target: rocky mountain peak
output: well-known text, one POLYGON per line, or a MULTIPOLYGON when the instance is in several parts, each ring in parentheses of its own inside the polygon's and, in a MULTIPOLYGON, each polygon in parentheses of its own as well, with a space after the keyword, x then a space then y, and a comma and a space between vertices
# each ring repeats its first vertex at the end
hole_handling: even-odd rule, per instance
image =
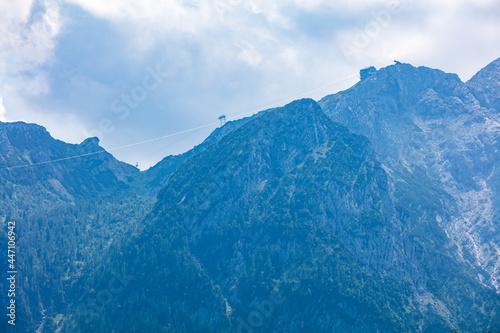
MULTIPOLYGON (((398 62, 382 69, 370 67, 360 71, 361 81, 348 90, 326 97, 319 102, 304 99, 220 126, 202 143, 183 155, 169 156, 145 173, 117 160, 100 146, 98 137, 89 138, 76 145, 56 140, 41 126, 22 123, 0 124, 0 222, 17 214, 23 229, 19 239, 20 257, 20 319, 27 323, 21 331, 124 332, 388 332, 468 332, 497 331, 500 327, 500 231, 498 224, 500 201, 500 174, 498 166, 500 118, 492 113, 500 60, 494 61, 466 84, 454 74, 398 62), (114 293, 109 282, 120 280, 118 274, 129 282, 114 293), (94 310, 104 293, 112 295, 112 302, 94 310)), ((7 237, 0 237, 0 245, 7 247, 7 237)))
POLYGON ((103 151, 104 149, 99 145, 100 141, 97 137, 92 137, 85 139, 81 144, 80 142, 79 147, 83 149, 84 151, 89 152, 94 152, 103 151))
MULTIPOLYGON (((440 198, 450 198, 446 206, 446 232, 466 252, 475 253, 473 249, 479 244, 487 244, 488 237, 495 237, 498 212, 497 208, 499 178, 495 166, 498 160, 498 132, 500 127, 497 116, 484 108, 500 110, 499 60, 495 60, 476 75, 466 84, 456 75, 424 67, 417 68, 407 64, 397 64, 382 69, 347 91, 326 97, 319 102, 325 113, 333 120, 340 123, 356 133, 367 136, 373 145, 382 163, 393 171, 390 176, 408 183, 416 173, 420 173, 417 183, 433 184, 432 190, 447 194, 440 198), (468 225, 469 221, 478 221, 472 229, 468 225)), ((498 255, 486 256, 477 251, 470 261, 482 267, 488 267, 489 275, 494 276, 499 272, 498 255)), ((498 253, 498 244, 483 245, 492 253, 498 253)), ((500 288, 494 277, 488 283, 500 288)))
POLYGON ((92 145, 99 145, 100 141, 99 138, 95 137, 90 137, 86 139, 79 145, 85 146, 92 145))
POLYGON ((469 82, 479 81, 481 79, 486 79, 490 81, 500 81, 500 58, 498 58, 486 66, 473 76, 469 82))
POLYGON ((420 67, 415 67, 409 64, 403 63, 397 63, 383 68, 377 71, 372 80, 367 81, 372 85, 379 86, 382 92, 385 89, 391 89, 385 91, 390 93, 398 92, 403 97, 407 97, 416 93, 422 93, 430 87, 448 93, 451 87, 462 84, 461 80, 456 74, 446 73, 440 70, 422 66, 420 67))
POLYGON ((500 111, 500 57, 482 69, 470 79, 467 83, 476 97, 481 103, 484 106, 500 111))
POLYGON ((32 124, 19 121, 20 122, 12 122, 0 123, 0 132, 4 132, 10 144, 17 146, 22 146, 26 145, 33 148, 41 145, 47 143, 47 140, 51 139, 49 132, 47 131, 45 127, 36 124, 32 124))
POLYGON ((377 71, 375 67, 374 66, 370 66, 370 67, 360 70, 360 77, 361 81, 363 81, 367 79, 373 75, 377 71))
POLYGON ((0 122, 0 127, 9 130, 14 131, 12 130, 19 131, 33 131, 44 132, 48 133, 45 127, 42 126, 37 124, 22 122, 24 121, 17 121, 15 122, 0 122))

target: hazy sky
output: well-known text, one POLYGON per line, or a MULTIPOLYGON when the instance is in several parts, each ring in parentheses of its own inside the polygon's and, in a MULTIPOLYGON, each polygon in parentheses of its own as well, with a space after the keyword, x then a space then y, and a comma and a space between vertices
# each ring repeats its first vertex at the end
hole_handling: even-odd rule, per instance
POLYGON ((0 0, 0 122, 21 120, 44 125, 55 138, 78 144, 89 136, 99 136, 102 146, 108 149, 208 125, 201 129, 154 142, 113 151, 117 158, 146 168, 167 155, 180 153, 199 143, 216 127, 217 117, 222 114, 232 117, 282 104, 301 97, 321 98, 325 95, 347 88, 357 81, 359 69, 372 65, 378 68, 392 64, 394 60, 436 68, 457 74, 465 81, 481 68, 500 56, 500 0, 438 0, 434 1, 348 0, 331 1, 315 0, 162 0, 53 0, 45 1, 23 0, 0 0))

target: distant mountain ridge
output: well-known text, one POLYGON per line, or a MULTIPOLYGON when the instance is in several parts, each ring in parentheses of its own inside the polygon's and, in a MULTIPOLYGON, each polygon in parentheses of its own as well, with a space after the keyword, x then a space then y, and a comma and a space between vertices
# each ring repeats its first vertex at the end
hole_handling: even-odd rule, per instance
MULTIPOLYGON (((27 332, 34 332, 48 313, 52 313, 65 303, 68 287, 74 278, 90 267, 101 255, 95 249, 105 249, 112 238, 126 231, 139 215, 144 216, 143 209, 149 210, 152 205, 152 198, 139 197, 131 183, 140 175, 139 169, 117 160, 100 146, 98 138, 88 138, 78 145, 65 143, 51 137, 43 126, 20 122, 0 123, 0 196, 2 200, 0 207, 0 221, 4 227, 8 221, 17 221, 18 249, 17 260, 19 275, 17 300, 18 304, 18 320, 15 328, 27 332)), ((5 278, 6 270, 0 273, 0 304, 5 304, 7 297, 5 278)), ((6 226, 0 235, 0 242, 7 249, 6 226)), ((0 331, 7 331, 7 322, 1 321, 0 331)), ((6 252, 0 255, 1 262, 6 263, 6 252)))
MULTIPOLYGON (((19 221, 18 232, 24 236, 19 239, 19 247, 26 250, 18 255, 21 273, 27 279, 37 276, 34 282, 22 283, 19 287, 20 314, 17 328, 31 332, 43 326, 50 331, 47 323, 47 312, 55 316, 66 307, 71 299, 71 285, 78 282, 77 278, 92 271, 94 263, 99 262, 112 242, 133 231, 152 206, 159 191, 168 180, 170 175, 196 152, 201 151, 225 134, 228 129, 246 120, 240 120, 223 129, 218 129, 202 144, 184 154, 165 158, 154 167, 144 172, 126 163, 117 160, 100 146, 98 138, 89 138, 78 144, 69 144, 53 138, 44 127, 23 122, 5 123, 0 122, 0 192, 0 221, 2 225, 11 220, 19 221), (60 263, 57 267, 48 266, 48 261, 60 263), (42 266, 32 264, 40 261, 42 266), (54 304, 48 309, 46 303, 54 304), (93 247, 101 250, 97 254, 93 247)), ((0 236, 0 245, 8 242, 3 227, 0 236)), ((3 281, 5 272, 1 274, 0 289, 8 287, 3 281)), ((5 292, 0 295, 0 305, 7 301, 5 292)), ((6 322, 0 322, 0 329, 7 329, 6 322)), ((5 254, 1 254, 0 260, 6 262, 5 254)))
POLYGON ((78 145, 68 144, 52 138, 45 128, 35 124, 28 124, 20 122, 14 123, 0 123, 0 175, 11 181, 20 183, 24 182, 29 183, 39 182, 50 191, 56 194, 70 196, 102 192, 119 188, 124 188, 139 174, 139 170, 127 164, 117 160, 100 146, 98 138, 88 138, 78 145), (70 158, 81 155, 88 155, 75 159, 70 158), (29 166, 36 163, 36 169, 29 166), (78 168, 78 172, 73 171, 78 168), (62 159, 66 160, 56 161, 62 159))
POLYGON ((20 236, 21 254, 21 295, 24 311, 20 325, 28 332, 258 332, 435 332, 500 330, 500 227, 498 218, 499 178, 499 93, 500 63, 497 59, 464 84, 457 75, 401 63, 377 70, 372 67, 355 86, 316 102, 306 98, 217 128, 202 144, 181 155, 167 157, 143 173, 104 151, 95 137, 75 146, 53 139, 43 127, 32 124, 0 122, 0 193, 6 205, 0 209, 1 222, 14 217, 21 222, 20 236), (98 301, 118 274, 132 281, 113 294, 111 302, 98 301), (10 166, 43 163, 35 167, 5 169, 10 166), (45 162, 91 153, 80 158, 50 163, 45 162))
POLYGON ((498 175, 500 120, 498 110, 490 107, 498 94, 500 71, 500 58, 483 69, 467 83, 463 83, 458 76, 427 68, 416 68, 407 64, 398 64, 379 70, 368 79, 359 83, 349 90, 323 98, 319 103, 331 119, 345 125, 356 133, 366 135, 374 145, 383 163, 396 183, 408 181, 416 173, 424 181, 435 189, 446 193, 443 213, 447 216, 440 216, 442 226, 459 247, 459 256, 485 269, 480 273, 485 281, 500 290, 500 226, 498 222, 498 196, 499 180, 498 175), (481 100, 476 99, 476 95, 482 96, 481 100))

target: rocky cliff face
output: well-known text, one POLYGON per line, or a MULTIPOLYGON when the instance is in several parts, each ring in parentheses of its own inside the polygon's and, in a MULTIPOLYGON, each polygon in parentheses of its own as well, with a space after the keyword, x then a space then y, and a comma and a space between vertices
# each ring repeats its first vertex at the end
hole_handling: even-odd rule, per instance
POLYGON ((99 146, 99 140, 95 138, 89 138, 78 145, 68 144, 52 138, 45 128, 37 125, 18 122, 16 123, 0 123, 0 176, 13 183, 20 185, 42 187, 52 195, 58 196, 64 200, 72 200, 74 196, 82 196, 101 195, 105 193, 127 188, 129 183, 139 174, 139 170, 125 163, 119 161, 99 146), (86 155, 77 159, 71 158, 80 155, 86 155), (28 166, 36 163, 36 168, 28 166))
POLYGON ((469 80, 467 84, 471 89, 476 97, 484 107, 488 107, 494 109, 497 113, 500 112, 500 58, 491 63, 480 71, 469 80))
MULTIPOLYGON (((20 275, 19 292, 20 314, 17 328, 24 331, 52 331, 56 329, 58 311, 74 301, 72 286, 81 275, 86 276, 101 259, 112 242, 121 238, 139 225, 138 220, 142 219, 151 208, 158 192, 178 168, 193 156, 209 147, 246 120, 229 122, 224 128, 218 129, 204 142, 185 154, 167 157, 153 168, 144 172, 117 160, 100 146, 98 138, 88 138, 78 145, 70 144, 54 139, 42 126, 22 122, 10 123, 0 123, 0 210, 0 222, 3 226, 8 219, 18 221, 20 235, 19 247, 24 249, 18 256, 20 275)), ((7 294, 4 282, 4 271, 0 285, 0 305, 5 304, 7 294)), ((5 226, 0 233, 0 243, 6 245, 5 226)), ((0 331, 6 329, 6 322, 1 322, 0 331)), ((6 255, 0 255, 1 262, 6 262, 6 255)), ((80 295, 77 289, 74 294, 80 295)))
MULTIPOLYGON (((457 255, 463 260, 481 268, 478 272, 480 280, 487 285, 494 285, 499 291, 500 263, 500 226, 498 222, 498 158, 500 119, 496 110, 499 85, 498 59, 476 75, 469 83, 465 84, 455 75, 428 68, 416 68, 407 64, 399 64, 381 69, 349 90, 321 99, 320 104, 329 117, 357 133, 366 135, 373 144, 381 161, 395 184, 407 183, 416 176, 416 185, 429 186, 444 193, 439 198, 443 205, 442 215, 436 216, 437 221, 457 246, 457 255)), ((431 191, 423 195, 432 196, 431 191)))
POLYGON ((138 181, 146 183, 145 189, 145 193, 154 197, 156 197, 163 186, 165 186, 172 175, 185 163, 198 154, 202 152, 217 142, 229 133, 236 129, 248 121, 248 118, 235 121, 230 121, 225 126, 215 129, 208 138, 188 152, 179 155, 171 156, 167 156, 155 165, 141 174, 138 181))
MULTIPOLYGON (((140 214, 141 219, 152 206, 152 199, 137 196, 131 184, 139 174, 139 170, 118 160, 99 146, 98 138, 90 138, 78 145, 64 143, 51 137, 44 127, 33 124, 17 123, 0 123, 0 226, 0 243, 7 248, 6 225, 8 221, 17 221, 17 249, 16 264, 19 272, 17 288, 18 320, 15 328, 19 331, 33 332, 55 317, 58 309, 71 300, 67 293, 70 284, 99 258, 114 237, 121 237, 140 214)), ((0 304, 4 307, 7 297, 6 270, 0 273, 0 304)), ((1 321, 0 331, 7 331, 7 321, 1 321)), ((6 250, 0 256, 0 262, 7 263, 6 250)))
MULTIPOLYGON (((222 126, 203 143, 185 154, 169 157, 143 173, 106 153, 94 137, 74 146, 54 139, 40 126, 22 123, 0 124, 0 223, 13 217, 19 221, 20 313, 20 329, 30 332, 258 332, 435 332, 500 330, 500 262, 498 142, 500 123, 498 105, 498 59, 465 84, 455 75, 428 68, 399 64, 378 70, 370 66, 354 87, 316 102, 306 99, 222 126), (152 196, 158 196, 153 209, 152 196)), ((6 247, 6 236, 0 232, 0 245, 6 247)))
MULTIPOLYGON (((132 331, 169 329, 189 326, 186 331, 297 331, 399 332, 403 331, 446 332, 455 327, 465 330, 496 328, 500 326, 497 315, 500 298, 477 280, 467 264, 454 258, 455 248, 440 224, 447 213, 438 188, 415 186, 416 181, 396 189, 367 138, 331 121, 313 100, 300 100, 285 107, 258 114, 179 167, 159 194, 156 206, 145 222, 144 228, 105 263, 106 268, 123 266, 128 272, 136 272, 135 286, 147 286, 146 290, 131 286, 109 308, 98 320, 91 321, 77 311, 69 315, 66 324, 86 330, 103 331, 107 326, 132 331), (407 196, 407 189, 417 191, 425 197, 417 200, 407 196), (127 301, 131 297, 135 300, 148 299, 148 305, 127 301), (197 278, 201 279, 191 293, 187 291, 197 278), (160 286, 153 281, 164 281, 160 286)), ((99 281, 108 281, 112 276, 104 274, 99 281)))

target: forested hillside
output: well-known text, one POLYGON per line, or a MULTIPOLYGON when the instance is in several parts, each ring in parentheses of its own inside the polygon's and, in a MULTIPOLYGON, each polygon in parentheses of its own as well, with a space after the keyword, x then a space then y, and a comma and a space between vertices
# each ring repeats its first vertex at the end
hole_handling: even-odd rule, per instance
MULTIPOLYGON (((236 121, 230 121, 217 129, 201 144, 182 155, 168 156, 145 172, 117 160, 100 146, 98 138, 90 138, 77 145, 56 140, 40 125, 21 123, 0 123, 0 247, 7 248, 7 222, 16 220, 17 324, 14 331, 2 320, 0 330, 18 332, 430 332, 465 332, 500 331, 500 226, 498 221, 500 125, 498 102, 500 82, 500 60, 496 60, 465 83, 457 76, 439 70, 399 63, 379 70, 372 68, 362 71, 361 80, 351 88, 318 101, 304 99, 236 121)), ((0 306, 7 307, 7 269, 0 272, 0 306)), ((0 251, 0 262, 7 264, 7 251, 0 251)))

